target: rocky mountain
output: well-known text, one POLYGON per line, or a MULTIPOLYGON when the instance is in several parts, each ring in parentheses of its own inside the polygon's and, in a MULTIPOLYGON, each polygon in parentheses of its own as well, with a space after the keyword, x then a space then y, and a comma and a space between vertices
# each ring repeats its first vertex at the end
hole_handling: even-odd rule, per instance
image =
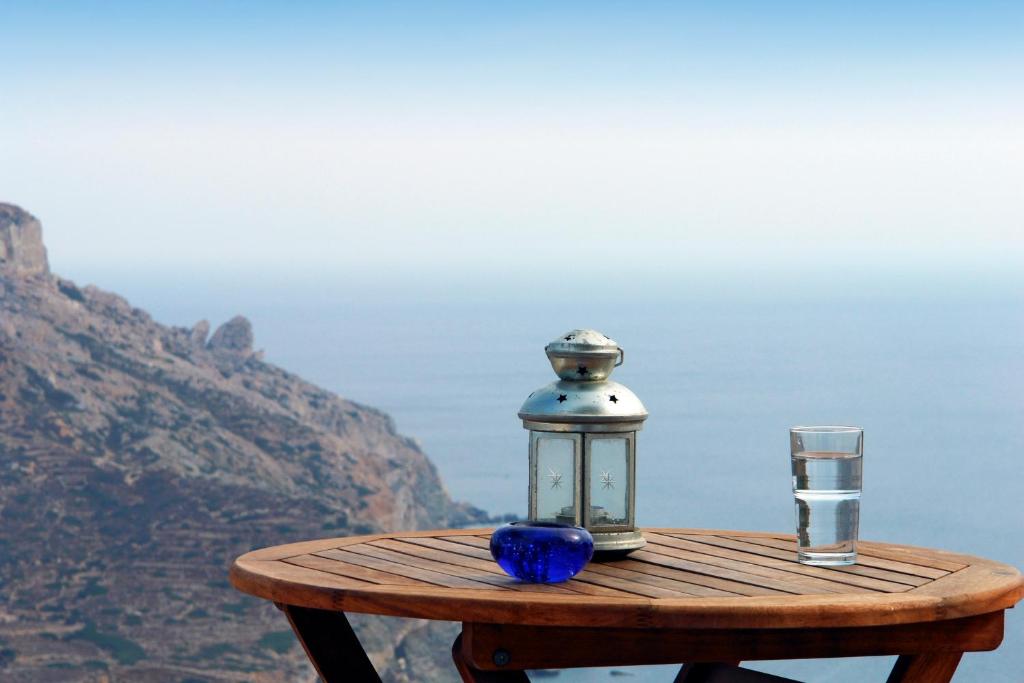
MULTIPOLYGON (((0 679, 7 681, 299 681, 316 679, 280 614, 270 605, 232 591, 225 579, 232 558, 252 548, 301 539, 394 529, 441 527, 482 519, 482 512, 451 502, 432 464, 413 441, 398 434, 387 414, 338 397, 267 362, 254 350, 252 325, 242 316, 223 323, 211 334, 206 320, 190 328, 163 326, 121 297, 90 286, 82 287, 50 273, 39 221, 15 206, 0 204, 0 679)), ((442 663, 453 633, 422 622, 362 619, 357 622, 373 656, 381 662, 398 659, 387 675, 391 681, 451 679, 422 657, 403 659, 403 652, 436 650, 442 663), (430 633, 439 633, 437 647, 425 648, 430 633)))

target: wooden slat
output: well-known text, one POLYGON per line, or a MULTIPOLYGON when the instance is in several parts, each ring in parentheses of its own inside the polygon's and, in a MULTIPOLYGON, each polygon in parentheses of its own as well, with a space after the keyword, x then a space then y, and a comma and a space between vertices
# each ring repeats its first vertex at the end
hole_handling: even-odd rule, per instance
MULTIPOLYGON (((697 595, 707 594, 704 591, 723 592, 727 594, 746 595, 779 595, 791 593, 793 591, 785 591, 764 586, 730 580, 702 572, 687 571, 679 566, 669 566, 657 563, 643 562, 644 567, 630 566, 626 568, 655 576, 663 576, 687 583, 696 588, 690 589, 697 595)), ((452 542, 478 548, 489 547, 489 539, 473 536, 463 536, 449 539, 452 542)), ((627 557, 635 561, 639 559, 635 551, 627 557)), ((599 563, 592 563, 589 567, 601 566, 599 563)))
POLYGON ((588 566, 572 580, 619 589, 625 592, 652 598, 671 598, 692 597, 692 595, 678 590, 673 590, 634 582, 628 579, 619 578, 595 571, 588 566))
POLYGON ((345 577, 354 581, 357 585, 363 583, 381 585, 423 585, 420 581, 396 574, 345 562, 340 560, 314 555, 300 555, 279 561, 298 566, 313 569, 345 577))
POLYGON ((434 560, 489 570, 499 567, 488 552, 469 546, 453 543, 439 542, 451 548, 466 549, 475 553, 461 552, 454 552, 444 547, 438 548, 438 539, 385 539, 374 541, 371 545, 426 558, 434 560))
POLYGON ((424 562, 425 566, 414 566, 400 562, 395 562, 392 558, 376 556, 372 553, 366 552, 367 547, 364 543, 347 547, 345 550, 329 549, 317 554, 323 557, 345 561, 351 563, 401 575, 439 586, 465 588, 475 588, 495 590, 506 590, 506 586, 497 586, 481 581, 453 575, 442 571, 437 571, 424 562))
POLYGON ((403 538, 402 541, 407 543, 419 545, 444 551, 463 555, 494 562, 489 550, 473 544, 460 543, 446 540, 439 538, 427 538, 407 539, 403 538))
MULTIPOLYGON (((685 567, 677 566, 672 566, 673 573, 669 578, 689 584, 688 590, 690 594, 699 595, 708 595, 707 590, 723 593, 737 595, 749 595, 780 594, 788 591, 770 590, 763 590, 767 587, 729 580, 702 572, 684 571, 685 567)), ((451 541, 480 548, 489 546, 489 539, 475 536, 465 536, 447 539, 451 541)), ((602 563, 591 563, 585 572, 577 576, 575 580, 594 582, 601 581, 593 575, 602 573, 599 568, 602 563)), ((621 583, 617 582, 612 584, 604 583, 600 584, 625 589, 621 583)), ((647 575, 656 576, 659 574, 646 571, 647 575)), ((628 557, 636 557, 636 551, 628 557)), ((650 597, 668 597, 654 595, 650 597)))
MULTIPOLYGON (((251 551, 245 555, 248 559, 259 560, 276 560, 306 554, 310 554, 323 550, 343 547, 347 545, 360 543, 375 539, 393 536, 393 534, 376 534, 372 535, 330 538, 305 541, 259 549, 251 551)), ((421 531, 403 532, 402 536, 413 537, 421 536, 426 537, 443 535, 456 537, 464 535, 481 536, 489 536, 493 529, 469 529, 433 531, 421 531)))
MULTIPOLYGON (((441 562, 417 558, 367 544, 348 546, 347 551, 363 554, 398 564, 414 563, 409 565, 418 568, 428 568, 436 572, 446 574, 457 579, 465 578, 472 581, 512 590, 523 590, 527 584, 523 584, 512 578, 441 562)), ((575 581, 613 588, 628 594, 659 598, 680 597, 688 594, 677 591, 633 583, 629 581, 592 573, 585 570, 572 579, 575 581)), ((460 584, 446 584, 455 586, 460 584)))
MULTIPOLYGON (((886 578, 879 571, 894 577, 887 580, 899 581, 905 581, 907 576, 923 580, 916 586, 947 575, 951 571, 905 561, 895 561, 874 555, 870 550, 859 548, 857 564, 853 565, 830 568, 835 571, 875 576, 879 578, 886 578), (874 571, 876 574, 865 573, 874 571)), ((766 538, 752 538, 750 539, 739 539, 758 545, 762 545, 790 552, 795 559, 797 551, 797 544, 795 540, 774 539, 766 538)), ((927 558, 913 558, 923 562, 928 562, 927 558)), ((958 569, 964 566, 960 565, 958 569)))
MULTIPOLYGON (((660 552, 666 546, 690 553, 686 557, 700 561, 707 561, 712 564, 737 568, 736 564, 747 567, 747 571, 759 572, 761 567, 770 568, 774 577, 785 580, 785 574, 800 578, 801 582, 810 579, 830 582, 824 587, 836 592, 854 591, 858 588, 883 592, 902 592, 914 587, 909 583, 900 583, 836 571, 831 568, 803 565, 797 562, 794 555, 766 546, 759 546, 730 539, 723 539, 735 551, 731 557, 723 557, 723 553, 712 554, 705 551, 720 545, 714 541, 720 537, 702 536, 700 543, 688 539, 657 535, 651 535, 650 541, 656 542, 655 549, 660 552), (740 549, 739 542, 756 550, 740 549), (704 560, 707 556, 715 557, 715 560, 704 560), (764 555, 757 549, 764 548, 764 555)), ((816 585, 821 588, 821 584, 806 583, 809 587, 816 585)))
POLYGON ((705 595, 722 595, 733 594, 743 596, 764 596, 773 595, 780 596, 788 594, 778 590, 719 579, 677 569, 658 564, 654 564, 635 559, 631 555, 629 559, 613 561, 610 566, 622 567, 653 576, 661 576, 687 582, 708 592, 697 594, 705 595))
MULTIPOLYGON (((446 552, 464 555, 491 563, 496 571, 500 571, 490 554, 489 550, 485 550, 477 545, 457 543, 439 538, 402 538, 403 542, 417 545, 421 545, 446 552)), ((573 580, 557 585, 571 592, 588 595, 603 596, 637 597, 633 594, 624 592, 614 589, 573 580)))
MULTIPOLYGON (((941 550, 859 540, 858 547, 872 557, 888 559, 922 567, 929 567, 954 572, 961 570, 971 563, 969 557, 941 550)), ((763 539, 788 541, 795 544, 795 535, 782 533, 703 529, 645 528, 644 533, 659 533, 667 535, 702 536, 718 536, 754 542, 763 539)))
POLYGON ((750 597, 756 596, 773 595, 780 596, 797 594, 797 589, 791 586, 767 585, 774 583, 770 578, 762 580, 758 577, 704 565, 699 565, 686 560, 645 550, 638 550, 628 555, 631 560, 649 565, 671 569, 677 575, 689 582, 750 597))
MULTIPOLYGON (((655 545, 651 550, 646 549, 632 552, 630 556, 641 561, 673 568, 705 576, 716 581, 729 580, 739 591, 739 586, 746 585, 761 588, 768 588, 791 595, 830 594, 841 592, 826 584, 828 582, 815 583, 811 580, 800 581, 800 576, 793 580, 788 579, 782 580, 772 576, 763 576, 743 569, 739 570, 694 561, 686 556, 686 552, 655 545)), ((724 563, 729 561, 718 558, 709 558, 724 563)), ((757 571, 771 572, 763 568, 757 571)))
POLYGON ((644 559, 651 562, 650 556, 669 557, 686 564, 677 566, 694 571, 731 578, 738 581, 800 595, 807 595, 825 593, 863 593, 880 592, 867 588, 828 580, 772 567, 708 555, 661 545, 649 545, 644 559))
POLYGON ((443 536, 442 539, 450 542, 466 544, 476 547, 489 549, 490 543, 489 536, 465 535, 467 536, 443 536))
MULTIPOLYGON (((280 605, 291 605, 328 610, 363 611, 400 616, 411 616, 407 605, 398 610, 392 610, 386 606, 378 611, 375 604, 366 604, 357 597, 361 590, 353 587, 351 580, 321 571, 293 565, 283 561, 254 560, 247 556, 241 556, 233 563, 229 575, 232 585, 243 592, 263 598, 280 605)), ((388 586, 388 591, 417 590, 417 587, 388 586)), ((436 590, 437 586, 429 586, 430 589, 436 590)), ((369 587, 365 590, 372 590, 378 587, 369 587)))
MULTIPOLYGON (((676 539, 665 535, 645 532, 648 543, 644 551, 666 554, 680 559, 711 566, 684 565, 679 563, 672 563, 673 569, 687 571, 677 579, 712 588, 746 595, 765 594, 763 588, 778 593, 803 594, 827 592, 860 592, 875 591, 896 592, 909 589, 910 585, 886 583, 855 577, 851 579, 835 578, 827 569, 817 568, 805 573, 800 570, 806 567, 795 562, 774 566, 767 558, 763 559, 754 554, 747 554, 742 558, 687 554, 667 550, 676 539), (714 577, 713 585, 697 576, 714 577), (736 583, 727 585, 720 583, 720 579, 730 579, 736 583), (741 588, 743 585, 751 586, 754 590, 741 588), (751 559, 760 560, 760 563, 749 563, 751 559)), ((460 536, 451 541, 481 547, 489 546, 489 540, 476 536, 460 536)), ((634 552, 628 557, 652 562, 650 558, 639 556, 634 552)), ((718 537, 702 535, 701 538, 713 539, 718 537)), ((663 566, 665 562, 653 562, 663 566)))
MULTIPOLYGON (((794 538, 793 534, 787 534, 779 532, 770 532, 735 530, 711 529, 688 529, 657 527, 646 527, 640 530, 645 534, 650 533, 670 534, 683 533, 698 535, 720 535, 780 538, 794 538)), ((482 533, 477 535, 487 535, 482 533)), ((486 530, 478 530, 482 532, 486 530)))
MULTIPOLYGON (((587 571, 619 578, 637 583, 645 584, 675 591, 688 595, 699 596, 713 596, 736 597, 743 594, 739 593, 710 588, 705 586, 684 581, 678 578, 680 573, 676 572, 671 576, 662 575, 638 571, 631 566, 623 566, 611 563, 595 563, 587 565, 587 571)), ((637 562, 635 566, 647 566, 637 562)))
POLYGON ((680 541, 690 541, 722 548, 727 548, 750 554, 752 558, 758 556, 782 561, 794 572, 822 577, 835 582, 857 585, 885 592, 902 592, 914 587, 910 583, 890 581, 864 576, 857 573, 839 571, 837 567, 826 567, 800 564, 796 559, 796 554, 781 549, 733 538, 705 535, 700 536, 681 534, 672 537, 680 541))
POLYGON ((278 560, 342 546, 349 542, 359 542, 355 539, 333 538, 301 542, 259 549, 246 554, 252 560, 278 560))
MULTIPOLYGON (((698 542, 685 539, 679 537, 666 535, 665 538, 673 538, 674 547, 684 548, 711 555, 758 563, 781 568, 790 568, 796 563, 795 552, 788 558, 775 557, 767 555, 760 555, 743 550, 736 550, 731 548, 713 545, 707 542, 698 542)), ((924 585, 933 579, 859 566, 854 566, 855 571, 841 573, 848 573, 891 581, 908 586, 924 585)), ((824 574, 814 574, 834 580, 833 572, 841 569, 845 570, 851 567, 823 568, 824 574)), ((702 536, 702 539, 710 539, 714 536, 702 536)))
POLYGON ((909 548, 887 544, 881 544, 868 541, 858 541, 858 549, 864 551, 867 556, 878 558, 882 558, 922 567, 929 567, 950 572, 956 572, 966 567, 970 563, 948 558, 935 556, 939 553, 930 549, 927 555, 921 553, 922 549, 909 548))
POLYGON ((369 545, 409 555, 414 558, 422 558, 451 565, 453 574, 470 578, 478 577, 480 572, 491 574, 501 577, 501 585, 514 589, 535 592, 573 595, 572 591, 557 585, 533 584, 518 582, 510 579, 493 560, 485 561, 463 555, 441 551, 395 539, 382 539, 373 542, 369 545))

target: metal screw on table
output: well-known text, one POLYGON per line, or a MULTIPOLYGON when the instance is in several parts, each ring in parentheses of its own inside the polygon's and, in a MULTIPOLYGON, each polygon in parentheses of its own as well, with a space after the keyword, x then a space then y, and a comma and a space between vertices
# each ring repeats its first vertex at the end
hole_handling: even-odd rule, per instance
POLYGON ((501 649, 494 650, 493 657, 492 657, 494 664, 500 667, 508 665, 511 659, 511 655, 507 650, 501 649))

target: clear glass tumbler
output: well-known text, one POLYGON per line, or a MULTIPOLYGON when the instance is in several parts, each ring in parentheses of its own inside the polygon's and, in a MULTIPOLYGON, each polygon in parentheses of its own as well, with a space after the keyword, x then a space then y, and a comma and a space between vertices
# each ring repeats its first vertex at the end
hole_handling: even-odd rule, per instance
POLYGON ((856 545, 858 534, 860 502, 862 483, 863 432, 862 428, 843 426, 815 426, 811 427, 795 427, 790 430, 792 477, 797 523, 798 547, 798 561, 803 564, 833 566, 854 564, 856 560, 856 545))

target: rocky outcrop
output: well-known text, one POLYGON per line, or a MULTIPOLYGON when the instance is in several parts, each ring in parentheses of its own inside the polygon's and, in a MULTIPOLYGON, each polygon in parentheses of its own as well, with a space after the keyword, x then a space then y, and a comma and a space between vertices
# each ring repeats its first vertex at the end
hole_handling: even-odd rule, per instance
POLYGON ((254 337, 251 324, 244 316, 235 316, 235 317, 221 325, 214 333, 206 347, 216 354, 230 355, 244 357, 251 355, 253 350, 254 337))
MULTIPOLYGON (((265 361, 253 349, 254 333, 248 320, 239 316, 221 325, 208 340, 209 324, 203 321, 190 328, 163 326, 121 297, 49 275, 37 220, 8 205, 0 212, 4 259, 0 273, 0 650, 0 679, 14 681, 181 681, 314 680, 311 670, 277 610, 231 590, 225 579, 232 558, 252 548, 299 539, 396 529, 441 527, 479 519, 483 513, 451 502, 432 464, 412 440, 397 434, 388 415, 335 395, 265 361)), ((367 619, 359 623, 379 661, 394 661, 393 653, 413 650, 424 632, 414 621, 397 628, 367 619)), ((388 672, 389 680, 432 680, 433 673, 421 675, 407 669, 388 672)))
POLYGON ((193 347, 198 349, 206 346, 206 341, 209 334, 210 326, 209 322, 205 320, 201 320, 192 327, 189 333, 190 342, 193 347))
MULTIPOLYGON (((218 327, 205 347, 211 352, 213 360, 220 371, 227 376, 239 370, 254 354, 253 348, 254 336, 251 324, 244 316, 236 316, 218 327)), ((191 336, 194 341, 198 333, 204 332, 200 329, 193 328, 191 336)))
POLYGON ((49 274, 49 268, 46 250, 42 240, 42 231, 40 222, 33 216, 19 207, 9 204, 0 203, 0 272, 16 277, 49 274))

